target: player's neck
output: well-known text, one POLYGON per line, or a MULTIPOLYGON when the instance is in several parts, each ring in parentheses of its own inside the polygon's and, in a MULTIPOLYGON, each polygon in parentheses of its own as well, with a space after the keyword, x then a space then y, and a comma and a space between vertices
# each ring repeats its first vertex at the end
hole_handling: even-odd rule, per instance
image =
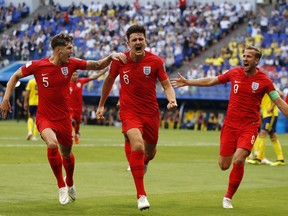
POLYGON ((251 70, 252 71, 245 72, 246 76, 251 77, 255 75, 258 71, 256 67, 255 69, 251 70))
POLYGON ((56 66, 58 66, 62 64, 64 62, 61 62, 61 60, 53 55, 50 57, 49 58, 49 62, 56 66))
POLYGON ((141 55, 136 55, 131 52, 130 53, 130 59, 134 62, 140 62, 145 55, 146 54, 144 50, 144 53, 141 55))

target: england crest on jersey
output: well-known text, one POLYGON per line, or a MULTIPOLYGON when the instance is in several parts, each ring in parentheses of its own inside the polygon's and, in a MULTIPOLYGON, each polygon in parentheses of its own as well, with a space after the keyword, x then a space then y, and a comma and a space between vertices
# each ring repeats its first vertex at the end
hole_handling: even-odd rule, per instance
POLYGON ((143 69, 143 71, 146 76, 150 74, 151 72, 151 67, 149 66, 144 66, 143 69))
POLYGON ((67 67, 63 67, 62 66, 61 71, 64 76, 68 75, 68 68, 67 67))
POLYGON ((252 90, 257 90, 259 87, 259 83, 255 82, 253 82, 251 88, 252 86, 252 90))

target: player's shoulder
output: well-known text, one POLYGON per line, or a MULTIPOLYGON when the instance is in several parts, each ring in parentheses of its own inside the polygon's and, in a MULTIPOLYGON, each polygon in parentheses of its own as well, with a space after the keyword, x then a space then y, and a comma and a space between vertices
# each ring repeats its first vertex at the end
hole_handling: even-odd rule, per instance
POLYGON ((26 64, 21 67, 28 68, 31 66, 35 67, 43 65, 48 63, 49 61, 49 59, 47 58, 44 58, 36 60, 31 60, 25 63, 26 64))
POLYGON ((257 72, 258 70, 257 75, 259 77, 261 77, 261 79, 268 80, 270 82, 272 82, 272 80, 268 77, 266 73, 265 73, 259 68, 257 68, 257 72))
MULTIPOLYGON (((112 66, 113 64, 115 67, 115 64, 117 68, 121 66, 126 65, 120 60, 112 60, 112 66)), ((130 61, 130 57, 129 52, 130 54, 130 50, 126 51, 122 53, 125 54, 128 61, 129 62, 130 61)))
POLYGON ((228 75, 233 73, 234 74, 240 74, 244 73, 244 68, 242 67, 234 67, 232 68, 223 70, 222 74, 224 74, 228 75))
POLYGON ((161 58, 157 55, 149 51, 146 51, 145 49, 145 55, 147 58, 151 58, 157 61, 163 62, 162 58, 161 58))
POLYGON ((82 59, 74 57, 70 57, 69 60, 69 64, 78 64, 80 62, 86 62, 87 60, 82 59))
POLYGON ((80 77, 82 78, 78 78, 76 82, 77 83, 86 83, 90 81, 90 78, 88 77, 80 77))
POLYGON ((36 80, 37 79, 33 78, 29 80, 29 83, 37 85, 36 84, 36 80))

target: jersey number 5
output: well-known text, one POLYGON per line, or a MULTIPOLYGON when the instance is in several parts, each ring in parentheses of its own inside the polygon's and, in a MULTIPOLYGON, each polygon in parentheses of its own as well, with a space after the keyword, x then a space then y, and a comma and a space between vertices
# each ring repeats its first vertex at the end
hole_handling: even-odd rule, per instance
POLYGON ((46 87, 48 87, 49 86, 48 77, 42 77, 43 86, 46 87))

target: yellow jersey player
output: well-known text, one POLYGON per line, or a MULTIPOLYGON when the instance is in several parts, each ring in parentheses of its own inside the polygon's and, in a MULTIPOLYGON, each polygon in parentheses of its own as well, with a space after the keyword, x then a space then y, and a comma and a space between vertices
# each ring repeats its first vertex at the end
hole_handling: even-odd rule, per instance
MULTIPOLYGON (((254 149, 254 151, 256 146, 257 150, 257 154, 255 154, 255 158, 251 160, 248 160, 248 163, 253 164, 257 164, 255 165, 261 164, 261 161, 265 158, 264 154, 266 147, 266 136, 269 134, 270 139, 273 145, 273 147, 277 156, 277 158, 276 162, 272 163, 271 162, 271 166, 275 166, 284 165, 285 163, 281 145, 278 138, 276 130, 276 126, 278 118, 278 109, 272 101, 267 94, 265 94, 261 101, 262 121, 260 132, 255 143, 254 149)), ((278 89, 279 95, 281 95, 281 93, 278 89)))
POLYGON ((24 103, 24 109, 27 110, 28 110, 28 118, 27 125, 28 129, 27 140, 30 140, 32 137, 32 140, 37 140, 37 136, 38 132, 36 125, 36 116, 38 105, 38 89, 37 84, 35 78, 29 80, 26 87, 26 93, 24 103), (29 111, 28 109, 29 107, 29 111))

